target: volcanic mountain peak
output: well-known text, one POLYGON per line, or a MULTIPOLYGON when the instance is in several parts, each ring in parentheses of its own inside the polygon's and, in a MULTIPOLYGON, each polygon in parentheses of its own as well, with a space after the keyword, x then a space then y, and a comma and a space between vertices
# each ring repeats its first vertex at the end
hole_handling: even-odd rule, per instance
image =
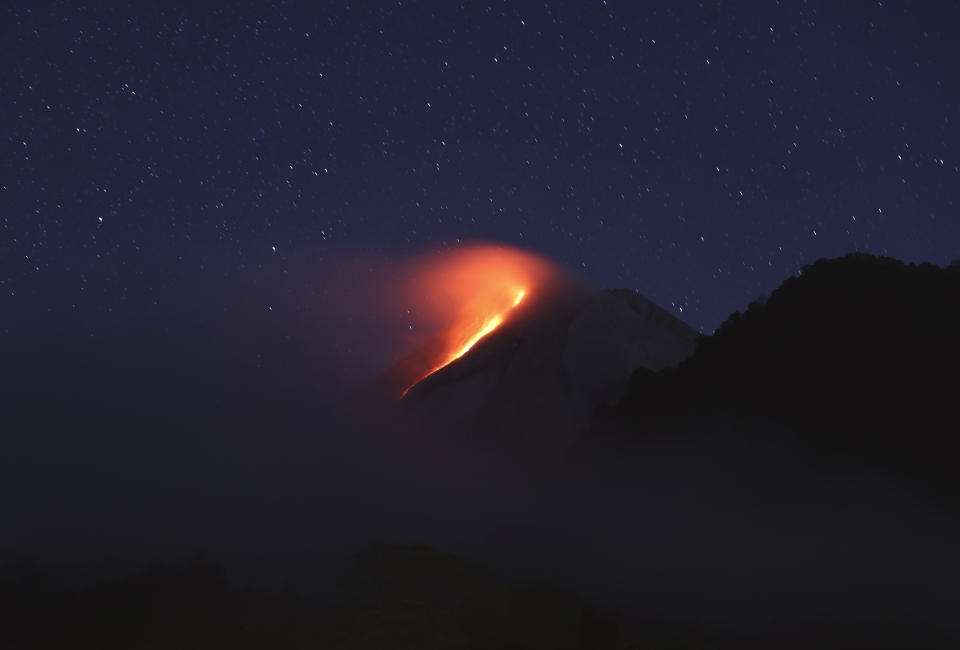
POLYGON ((418 376, 425 359, 430 358, 441 344, 433 341, 399 362, 377 382, 387 394, 415 377, 399 404, 401 410, 414 417, 430 431, 507 444, 511 448, 538 455, 560 452, 569 445, 578 430, 586 425, 594 408, 619 398, 633 372, 639 368, 657 370, 677 364, 692 354, 700 335, 689 326, 632 290, 589 291, 567 287, 526 296, 500 325, 475 342, 465 354, 422 378, 418 376))
POLYGON ((586 398, 597 405, 619 399, 630 377, 637 368, 646 368, 654 371, 673 366, 692 354, 700 335, 696 331, 660 307, 631 290, 597 291, 580 312, 571 320, 568 330, 568 339, 563 354, 567 374, 577 390, 586 398))

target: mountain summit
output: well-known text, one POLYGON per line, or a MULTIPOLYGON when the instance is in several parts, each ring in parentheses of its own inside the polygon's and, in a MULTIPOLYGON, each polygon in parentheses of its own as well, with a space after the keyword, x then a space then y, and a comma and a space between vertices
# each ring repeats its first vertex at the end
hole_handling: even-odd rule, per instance
POLYGON ((578 431, 587 425, 594 409, 620 399, 631 375, 639 368, 655 371, 674 366, 692 354, 700 337, 698 332, 634 291, 624 289, 592 291, 564 286, 528 296, 502 325, 480 340, 466 354, 420 380, 417 376, 424 357, 430 357, 431 342, 402 360, 376 382, 381 394, 400 396, 396 406, 427 431, 474 441, 486 441, 524 456, 549 457, 563 452, 574 440, 578 431), (416 378, 409 388, 400 387, 416 378))

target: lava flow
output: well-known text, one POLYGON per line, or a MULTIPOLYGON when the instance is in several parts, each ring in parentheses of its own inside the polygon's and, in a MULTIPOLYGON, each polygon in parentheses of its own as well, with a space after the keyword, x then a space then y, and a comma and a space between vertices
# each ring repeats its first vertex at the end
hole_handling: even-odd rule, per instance
POLYGON ((396 365, 393 376, 403 381, 398 387, 401 399, 417 384, 466 354, 479 342, 511 318, 515 309, 527 298, 561 274, 555 265, 538 256, 522 250, 496 245, 473 245, 419 258, 407 273, 407 281, 399 296, 416 327, 411 329, 422 337, 415 351, 396 365))
POLYGON ((449 354, 445 360, 405 389, 400 396, 401 400, 416 385, 426 378, 464 355, 478 342, 502 324, 511 310, 520 304, 526 294, 526 290, 520 289, 516 294, 511 305, 506 310, 487 316, 481 323, 479 328, 471 327, 470 323, 462 323, 452 329, 460 332, 461 336, 465 336, 466 340, 461 342, 449 354))

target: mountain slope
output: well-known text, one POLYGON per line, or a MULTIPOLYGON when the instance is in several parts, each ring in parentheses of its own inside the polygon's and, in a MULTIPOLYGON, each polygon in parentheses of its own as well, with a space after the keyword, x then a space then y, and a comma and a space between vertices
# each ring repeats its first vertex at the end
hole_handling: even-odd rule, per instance
MULTIPOLYGON (((634 291, 622 290, 592 292, 568 287, 532 297, 518 308, 516 316, 479 342, 469 353, 415 385, 398 406, 427 430, 463 439, 482 440, 524 455, 542 458, 561 453, 574 441, 576 432, 587 424, 594 408, 618 400, 631 374, 638 368, 657 370, 673 366, 693 353, 700 334, 634 291)), ((384 377, 403 377, 403 361, 384 377)))
POLYGON ((661 434, 715 435, 718 430, 747 431, 762 421, 761 428, 790 433, 818 453, 892 462, 920 476, 933 471, 946 477, 958 446, 955 433, 960 412, 960 268, 943 269, 929 264, 909 265, 893 259, 853 253, 842 258, 818 261, 782 284, 766 302, 753 304, 744 314, 734 313, 713 336, 703 340, 695 355, 674 370, 637 372, 621 401, 595 425, 591 434, 633 440, 661 434))

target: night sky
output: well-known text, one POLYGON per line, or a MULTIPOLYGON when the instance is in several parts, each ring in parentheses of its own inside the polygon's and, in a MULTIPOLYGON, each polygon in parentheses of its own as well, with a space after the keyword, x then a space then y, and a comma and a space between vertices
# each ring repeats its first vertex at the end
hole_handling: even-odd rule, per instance
MULTIPOLYGON (((871 639, 901 625, 956 638, 960 577, 956 445, 944 432, 956 420, 956 275, 857 257, 818 267, 712 339, 704 339, 624 295, 588 298, 544 257, 594 288, 631 288, 706 335, 818 259, 858 251, 944 267, 960 259, 960 0, 522 1, 391 0, 82 3, 3 0, 0 14, 0 601, 38 611, 36 621, 14 614, 28 642, 0 647, 29 647, 49 629, 82 646, 53 611, 67 612, 83 632, 131 649, 119 630, 169 621, 152 600, 59 597, 54 611, 7 579, 8 558, 37 558, 65 581, 107 578, 207 551, 242 584, 287 585, 349 602, 339 576, 354 551, 369 543, 417 544, 483 561, 510 579, 560 585, 656 632, 656 646, 662 624, 749 634, 822 646, 819 629, 864 628, 871 639), (517 320, 399 403, 393 380, 432 372, 465 342, 465 330, 511 313, 477 290, 430 306, 425 287, 485 287, 473 265, 432 266, 488 241, 526 250, 517 320), (459 269, 436 283, 411 281, 412 269, 459 269), (605 388, 623 380, 643 363, 615 404, 605 388), (691 352, 704 343, 680 371, 651 372, 691 352)), ((565 624, 578 618, 560 605, 530 616, 575 643, 565 624)), ((246 637, 253 599, 234 618, 211 599, 215 620, 246 637)), ((388 608, 357 619, 407 638, 388 608)), ((404 594, 403 611, 423 612, 429 630, 448 617, 404 594)), ((286 610, 262 627, 297 630, 286 610)), ((212 638, 190 611, 188 638, 212 638)), ((497 612, 524 599, 481 596, 497 612)), ((482 279, 514 277, 484 262, 482 279)), ((935 647, 912 633, 904 647, 935 647)), ((857 640, 839 647, 882 647, 857 640)))
POLYGON ((93 331, 120 313, 162 308, 163 296, 215 273, 255 275, 307 261, 317 269, 352 252, 385 251, 397 256, 487 239, 528 248, 569 267, 598 287, 632 287, 706 333, 808 263, 856 250, 943 265, 960 256, 960 159, 960 77, 956 74, 954 37, 960 9, 957 2, 591 2, 474 2, 234 3, 215 11, 202 2, 179 8, 130 3, 109 8, 72 3, 3 3, 0 115, 4 133, 0 177, 0 333, 10 340, 49 321, 78 323, 93 331))

